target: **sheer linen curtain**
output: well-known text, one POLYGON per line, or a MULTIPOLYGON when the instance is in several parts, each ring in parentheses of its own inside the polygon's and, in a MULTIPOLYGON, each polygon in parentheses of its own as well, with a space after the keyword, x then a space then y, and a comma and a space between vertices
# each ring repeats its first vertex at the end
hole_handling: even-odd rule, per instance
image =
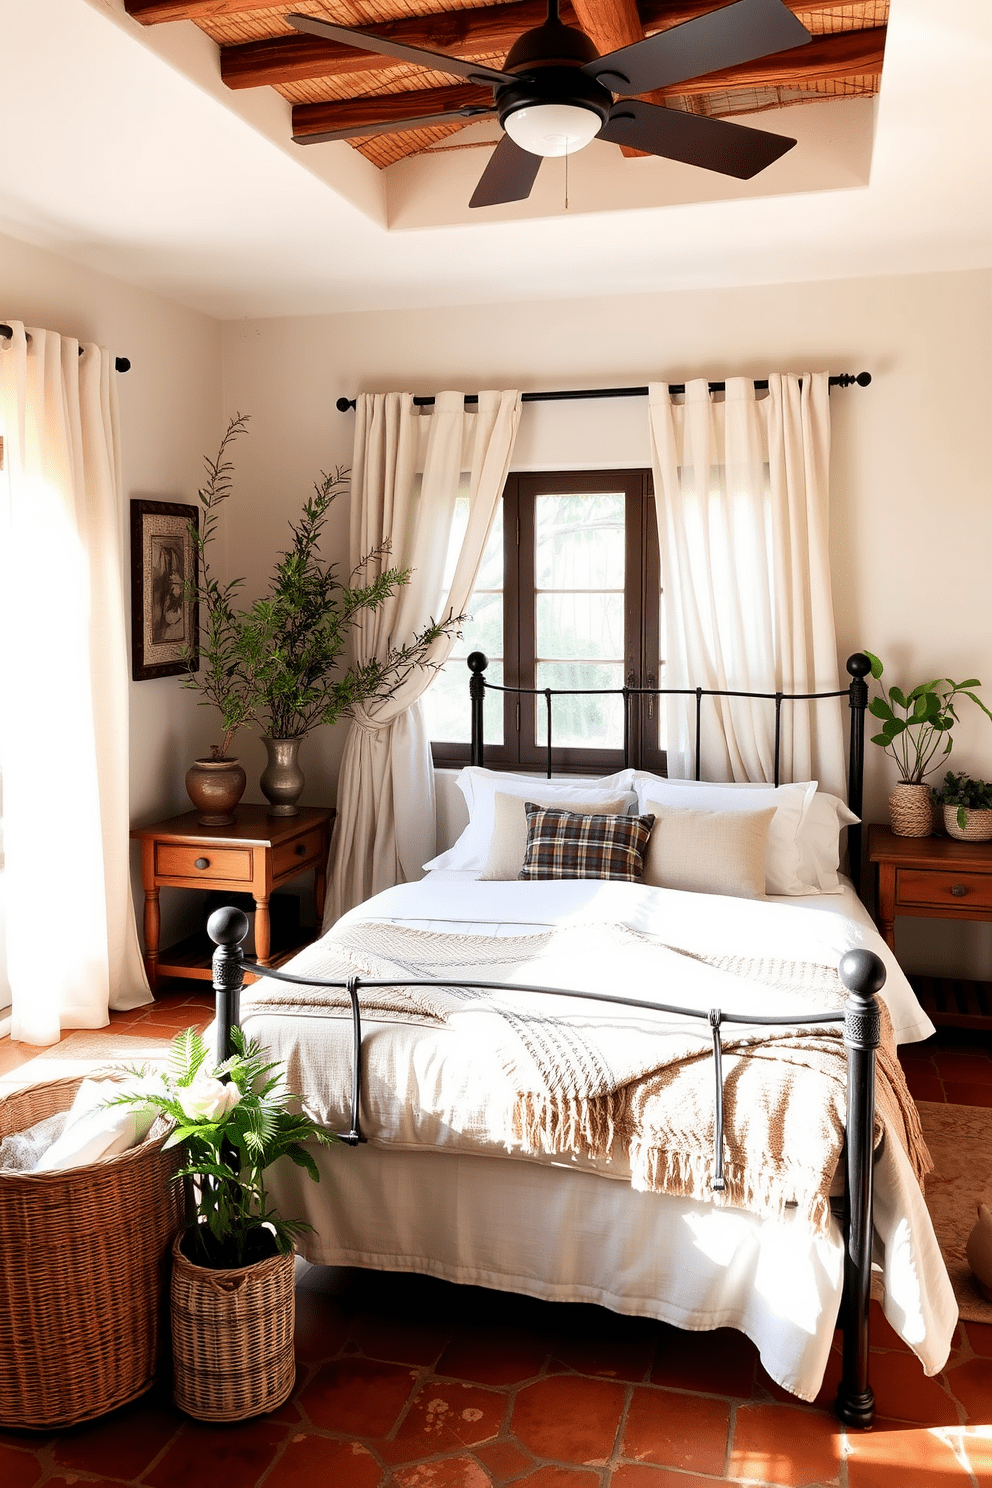
POLYGON ((125 1009, 151 1001, 137 939, 129 872, 128 765, 128 680, 122 550, 123 513, 114 360, 105 350, 48 332, 14 323, 12 339, 0 343, 0 408, 6 450, 0 488, 0 758, 3 786, 8 972, 12 996, 12 1038, 39 1045, 57 1042, 63 1028, 100 1028, 108 1023, 108 1008, 125 1009))
MULTIPOLYGON (((350 548, 352 565, 386 539, 392 546, 381 567, 411 567, 411 580, 355 633, 357 658, 362 661, 409 641, 430 619, 465 612, 504 485, 520 416, 520 397, 516 391, 481 391, 477 408, 465 409, 463 393, 442 392, 430 413, 421 413, 409 393, 369 394, 358 397, 352 478, 350 548), (457 496, 464 491, 463 473, 468 474, 469 520, 448 593, 443 592, 445 563, 457 496)), ((356 709, 345 746, 338 789, 337 816, 325 929, 349 908, 388 886, 420 878, 423 864, 436 854, 432 753, 419 699, 436 675, 430 667, 412 671, 393 697, 356 709)), ((432 663, 444 663, 454 640, 443 636, 429 653, 432 663)))
MULTIPOLYGON (((712 398, 705 380, 687 382, 683 405, 674 404, 665 384, 649 388, 650 432, 665 597, 667 685, 795 693, 829 691, 840 687, 828 555, 828 482, 830 435, 828 374, 770 375, 768 397, 758 398, 751 379, 727 379, 724 402, 712 398)), ((713 780, 771 781, 774 777, 774 704, 746 699, 718 699, 703 702, 701 776, 713 780)), ((845 797, 843 708, 841 701, 782 707, 781 780, 818 779, 824 789, 845 797)), ((683 778, 693 773, 695 699, 666 699, 669 775, 683 778)))

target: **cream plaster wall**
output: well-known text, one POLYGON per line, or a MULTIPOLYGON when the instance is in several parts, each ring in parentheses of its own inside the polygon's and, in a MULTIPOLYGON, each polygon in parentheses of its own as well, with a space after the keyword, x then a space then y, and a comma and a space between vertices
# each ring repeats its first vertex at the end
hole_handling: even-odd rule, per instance
MULTIPOLYGON (((571 301, 230 322, 223 327, 223 411, 251 413, 251 433, 241 446, 229 534, 232 569, 260 585, 315 474, 350 459, 353 415, 336 413, 333 402, 341 393, 405 388, 426 394, 443 388, 604 386, 785 370, 871 371, 873 385, 834 393, 831 551, 840 658, 865 645, 882 656, 890 679, 910 684, 934 675, 978 675, 992 700, 992 657, 986 556, 992 547, 992 506, 987 455, 992 316, 992 274, 978 271, 571 301)), ((527 406, 514 464, 528 467, 648 464, 642 403, 632 401, 527 406)), ((949 927, 903 921, 901 945, 912 963, 988 975, 988 927, 949 927)), ((333 800, 344 728, 312 735, 304 759, 310 800, 333 800)), ((956 732, 955 765, 988 777, 992 771, 992 724, 969 708, 956 732)), ((895 767, 869 745, 866 816, 881 820, 895 767)), ((347 514, 342 504, 329 527, 330 550, 346 556, 347 514)))
MULTIPOLYGON (((0 234, 0 319, 15 319, 101 345, 131 360, 131 370, 118 376, 124 495, 123 533, 124 553, 129 552, 127 503, 130 497, 191 503, 202 480, 202 455, 216 447, 221 420, 221 329, 218 322, 18 240, 0 234)), ((182 689, 179 677, 130 683, 130 809, 133 822, 149 822, 189 807, 182 782, 188 763, 216 733, 213 710, 197 707, 196 695, 182 689)), ((164 934, 184 919, 180 904, 167 895, 162 900, 164 934)), ((130 574, 126 563, 123 581, 130 630, 130 574)), ((140 907, 140 885, 136 882, 136 900, 140 907)))

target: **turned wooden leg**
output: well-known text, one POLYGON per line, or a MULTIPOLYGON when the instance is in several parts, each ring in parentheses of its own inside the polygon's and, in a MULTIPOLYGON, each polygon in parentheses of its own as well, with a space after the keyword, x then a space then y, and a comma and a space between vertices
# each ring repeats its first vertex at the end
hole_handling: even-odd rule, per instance
POLYGON ((145 889, 144 912, 144 931, 145 945, 144 962, 150 987, 153 993, 157 989, 160 936, 160 915, 159 888, 145 889))
POLYGON ((261 898, 256 896, 255 901, 256 910, 255 921, 255 946, 258 963, 262 965, 270 965, 271 939, 269 904, 269 897, 261 898))
POLYGON ((881 863, 879 867, 877 905, 877 921, 880 932, 888 947, 895 952, 895 915, 896 873, 894 863, 881 863))

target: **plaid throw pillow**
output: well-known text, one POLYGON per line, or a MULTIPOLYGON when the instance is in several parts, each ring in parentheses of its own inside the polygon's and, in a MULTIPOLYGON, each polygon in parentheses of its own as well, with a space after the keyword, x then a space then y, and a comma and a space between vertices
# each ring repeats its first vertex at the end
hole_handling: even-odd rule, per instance
POLYGON ((519 880, 556 879, 604 879, 641 881, 645 851, 655 818, 653 814, 634 816, 574 813, 563 809, 541 807, 529 801, 525 803, 528 833, 524 864, 518 875, 519 880))

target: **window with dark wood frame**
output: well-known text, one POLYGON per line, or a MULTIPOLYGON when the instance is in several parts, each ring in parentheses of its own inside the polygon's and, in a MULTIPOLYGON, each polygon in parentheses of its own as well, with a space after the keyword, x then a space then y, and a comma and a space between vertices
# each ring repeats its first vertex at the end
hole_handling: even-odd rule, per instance
MULTIPOLYGON (((659 646, 661 588, 657 530, 650 470, 511 473, 502 496, 502 596, 496 586, 498 535, 492 538, 463 637, 434 687, 447 698, 444 710, 428 707, 433 728, 457 732, 458 739, 433 741, 434 764, 456 766, 468 763, 469 692, 465 655, 478 648, 490 656, 487 679, 522 688, 656 686, 662 674, 659 646), (502 654, 496 654, 496 637, 502 629, 502 654)), ((553 699, 553 764, 556 771, 604 773, 622 767, 622 701, 581 697, 553 699), (589 741, 583 727, 594 730, 589 741)), ((545 698, 487 693, 486 763, 494 767, 543 769, 546 763, 545 698)), ((630 764, 663 771, 664 753, 659 742, 658 699, 641 698, 631 708, 630 764)))

